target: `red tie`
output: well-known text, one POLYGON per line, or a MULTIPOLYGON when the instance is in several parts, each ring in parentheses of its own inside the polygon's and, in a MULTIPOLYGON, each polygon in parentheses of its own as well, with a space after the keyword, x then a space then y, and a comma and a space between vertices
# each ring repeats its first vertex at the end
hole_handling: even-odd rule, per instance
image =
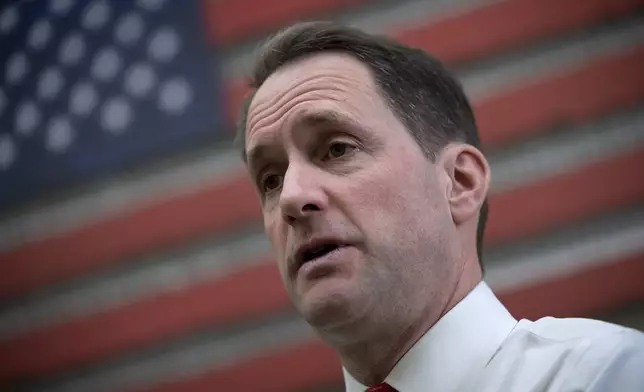
POLYGON ((398 392, 398 391, 389 385, 385 383, 381 383, 368 388, 365 392, 398 392))

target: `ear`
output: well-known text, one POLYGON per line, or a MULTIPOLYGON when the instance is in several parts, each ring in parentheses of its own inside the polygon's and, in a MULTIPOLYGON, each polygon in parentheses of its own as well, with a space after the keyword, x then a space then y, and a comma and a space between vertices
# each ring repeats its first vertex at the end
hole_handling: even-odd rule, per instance
POLYGON ((447 197, 453 221, 457 224, 461 224, 476 218, 483 203, 488 193, 490 181, 490 173, 489 164, 480 150, 473 146, 459 143, 449 145, 444 149, 440 159, 444 167, 447 179, 447 197))

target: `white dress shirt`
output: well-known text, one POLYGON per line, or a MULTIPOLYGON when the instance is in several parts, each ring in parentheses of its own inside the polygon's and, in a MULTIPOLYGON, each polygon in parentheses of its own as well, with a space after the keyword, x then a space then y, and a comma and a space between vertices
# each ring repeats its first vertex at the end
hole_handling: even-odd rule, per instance
MULTIPOLYGON (((552 392, 556 391, 579 392, 644 392, 644 334, 631 329, 599 321, 584 319, 559 319, 548 317, 534 322, 514 319, 485 283, 481 282, 460 302, 435 324, 400 360, 384 381, 401 392, 459 392, 463 391, 502 392, 552 392)), ((355 379, 344 369, 346 392, 364 392, 367 388, 355 379)))

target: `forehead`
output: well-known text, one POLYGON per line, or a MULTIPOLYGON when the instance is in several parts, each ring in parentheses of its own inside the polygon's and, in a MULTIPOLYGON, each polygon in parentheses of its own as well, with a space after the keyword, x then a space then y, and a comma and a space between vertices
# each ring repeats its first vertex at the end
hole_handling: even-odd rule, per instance
POLYGON ((367 66, 362 63, 350 54, 334 52, 327 52, 310 55, 296 60, 280 68, 268 77, 257 92, 250 107, 251 111, 264 102, 277 103, 277 97, 288 92, 292 88, 303 85, 313 88, 325 88, 324 83, 335 84, 337 88, 347 84, 356 86, 361 85, 363 89, 372 87, 371 75, 367 66))
POLYGON ((309 56, 284 66, 271 75, 257 91, 249 107, 246 126, 246 145, 248 146, 256 133, 278 123, 286 121, 294 115, 315 110, 348 112, 355 117, 359 117, 379 100, 371 74, 366 66, 349 54, 339 53, 322 53, 309 56))

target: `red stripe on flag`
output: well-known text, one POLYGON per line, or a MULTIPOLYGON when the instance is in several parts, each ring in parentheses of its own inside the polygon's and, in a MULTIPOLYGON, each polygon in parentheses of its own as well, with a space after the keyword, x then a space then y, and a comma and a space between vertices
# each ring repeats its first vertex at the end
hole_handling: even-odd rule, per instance
POLYGON ((534 235, 547 229, 570 224, 589 216, 608 211, 616 207, 632 205, 644 200, 644 180, 641 175, 644 164, 644 147, 619 156, 585 166, 579 170, 562 174, 489 197, 490 215, 485 238, 486 244, 499 244, 534 235))
MULTIPOLYGON (((194 284, 179 291, 164 293, 154 297, 142 299, 119 308, 83 317, 31 332, 0 344, 0 380, 54 372, 80 364, 95 361, 199 329, 265 315, 290 306, 278 274, 272 262, 258 260, 258 266, 250 267, 225 279, 216 279, 194 284)), ((644 164, 644 147, 630 153, 619 156, 512 191, 491 197, 490 229, 492 237, 498 241, 500 237, 514 238, 514 232, 528 232, 564 224, 599 212, 619 207, 622 203, 642 200, 644 181, 636 180, 644 164)))
POLYGON ((317 387, 342 380, 342 370, 336 353, 328 346, 316 340, 312 340, 293 346, 274 351, 267 355, 258 357, 217 370, 205 373, 201 376, 190 379, 178 380, 165 384, 139 390, 136 392, 169 392, 180 391, 201 392, 224 391, 247 392, 275 392, 302 391, 312 387, 317 387))
POLYGON ((205 280, 178 290, 168 290, 154 296, 138 300, 118 308, 87 315, 46 329, 42 329, 8 341, 0 341, 0 382, 33 374, 45 374, 104 357, 110 357, 133 348, 176 336, 202 326, 223 324, 235 321, 246 315, 266 315, 289 307, 289 301, 274 263, 268 259, 224 278, 205 280))
POLYGON ((440 20, 436 23, 394 32, 395 37, 410 45, 424 48, 444 61, 451 63, 468 61, 476 58, 511 49, 536 40, 578 29, 606 20, 628 14, 644 4, 643 0, 586 0, 581 3, 577 0, 509 0, 478 7, 468 12, 440 20))
MULTIPOLYGON (((589 317, 631 301, 644 300, 644 287, 641 283, 641 278, 644 274, 644 253, 640 253, 568 275, 560 276, 531 285, 499 293, 499 298, 517 318, 526 318, 534 320, 544 316, 567 317, 589 317)), ((167 383, 134 390, 129 392, 208 392, 214 389, 244 392, 295 392, 324 385, 342 385, 341 366, 337 356, 332 349, 318 340, 311 340, 297 346, 276 350, 240 363, 213 369, 197 376, 180 379, 167 383)))
POLYGON ((640 46, 586 64, 578 68, 562 72, 558 75, 550 75, 542 80, 500 93, 475 105, 475 110, 483 144, 497 146, 538 133, 547 127, 578 124, 616 110, 623 110, 641 102, 644 95, 644 46, 640 46))
MULTIPOLYGON (((477 7, 466 12, 429 24, 412 28, 401 28, 391 34, 415 46, 427 47, 446 62, 466 61, 479 56, 508 49, 533 40, 584 27, 597 22, 628 14, 644 4, 643 0, 586 0, 582 7, 577 0, 507 0, 477 7)), ((273 1, 268 8, 262 0, 211 0, 204 3, 208 34, 211 40, 220 44, 228 44, 277 29, 295 21, 342 10, 350 6, 368 5, 370 0, 311 0, 307 1, 289 0, 273 1)), ((365 9, 365 13, 376 12, 365 9)))
MULTIPOLYGON (((189 240, 225 231, 258 221, 261 217, 255 194, 244 173, 230 179, 218 181, 192 193, 134 207, 129 211, 38 241, 0 252, 4 273, 0 275, 0 298, 13 296, 147 253, 182 244, 189 240)), ((564 123, 580 123, 597 115, 640 100, 644 95, 644 51, 643 47, 592 62, 576 70, 530 82, 525 86, 487 99, 475 104, 482 139, 487 146, 498 144, 510 138, 517 138, 546 130, 550 127, 564 123)))
POLYGON ((169 199, 147 204, 142 203, 123 213, 109 216, 98 221, 33 243, 29 243, 12 250, 0 252, 0 259, 6 268, 0 278, 0 298, 20 293, 51 283, 117 263, 124 259, 141 256, 154 249, 181 244, 202 235, 224 232, 257 220, 260 215, 255 193, 244 172, 230 173, 230 178, 225 178, 202 187, 196 191, 169 199))
POLYGON ((638 252, 637 254, 621 257, 617 259, 581 270, 559 275, 551 278, 518 287, 499 293, 499 297, 506 306, 516 318, 534 320, 545 316, 560 317, 592 317, 630 303, 644 300, 644 287, 641 283, 641 278, 644 274, 644 253, 638 252))
POLYGON ((320 14, 339 11, 350 6, 368 3, 372 0, 287 0, 271 1, 269 5, 265 0, 210 0, 204 2, 208 33, 210 38, 213 42, 227 44, 254 35, 258 35, 280 27, 288 22, 320 14))

